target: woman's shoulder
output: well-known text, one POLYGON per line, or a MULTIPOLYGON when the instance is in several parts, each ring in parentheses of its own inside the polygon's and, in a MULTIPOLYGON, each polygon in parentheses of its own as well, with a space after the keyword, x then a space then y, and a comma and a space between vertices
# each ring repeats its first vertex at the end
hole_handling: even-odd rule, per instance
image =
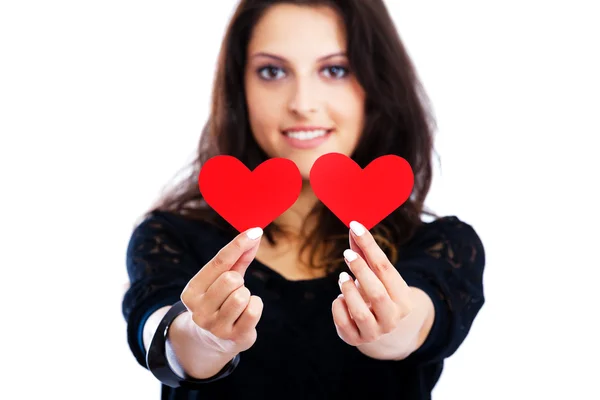
POLYGON ((451 239, 460 240, 479 240, 479 235, 473 225, 455 215, 442 215, 434 218, 428 221, 424 221, 418 226, 412 239, 422 240, 428 237, 438 237, 443 236, 451 239))
POLYGON ((457 238, 461 237, 469 239, 475 239, 479 235, 472 224, 462 219, 455 215, 445 215, 443 216, 439 216, 429 221, 423 221, 417 230, 417 235, 438 234, 442 234, 457 238))
POLYGON ((194 235, 198 235, 210 237, 221 236, 227 236, 228 233, 216 225, 205 220, 172 211, 158 210, 153 210, 142 217, 136 226, 136 229, 160 228, 173 232, 180 236, 194 235))
POLYGON ((181 214, 170 211, 157 210, 153 210, 139 219, 132 233, 132 238, 137 237, 143 237, 154 243, 159 243, 163 246, 175 248, 190 252, 201 258, 212 257, 216 251, 217 251, 231 240, 230 234, 217 226, 207 221, 194 218, 181 214))
POLYGON ((445 259, 449 261, 457 266, 463 263, 484 263, 485 254, 482 240, 478 232, 472 224, 462 219, 455 215, 443 215, 435 218, 427 222, 424 221, 416 230, 410 241, 406 245, 405 250, 409 253, 414 251, 421 252, 423 251, 432 256, 445 259))

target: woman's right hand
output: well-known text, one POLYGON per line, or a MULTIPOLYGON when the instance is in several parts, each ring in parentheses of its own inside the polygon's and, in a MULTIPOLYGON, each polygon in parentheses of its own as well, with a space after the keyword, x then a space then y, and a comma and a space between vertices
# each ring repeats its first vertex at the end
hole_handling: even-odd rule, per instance
POLYGON ((188 283, 182 293, 181 300, 187 308, 191 314, 191 328, 197 332, 199 341, 217 351, 235 355, 250 348, 255 342, 257 337, 256 326, 262 314, 263 304, 261 298, 251 294, 244 284, 244 275, 249 265, 254 258, 258 249, 262 235, 262 228, 253 228, 236 236, 233 240, 222 248, 188 283))

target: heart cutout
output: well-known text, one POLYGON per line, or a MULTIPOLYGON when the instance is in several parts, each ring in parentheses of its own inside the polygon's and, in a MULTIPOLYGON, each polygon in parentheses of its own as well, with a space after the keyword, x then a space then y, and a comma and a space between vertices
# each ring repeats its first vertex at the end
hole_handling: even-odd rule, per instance
POLYGON ((297 167, 293 161, 283 158, 272 158, 262 163, 251 171, 240 161, 235 156, 214 156, 204 164, 199 174, 198 182, 200 191, 208 205, 212 207, 218 214, 240 232, 255 227, 264 228, 294 204, 300 194, 302 186, 302 177, 297 167))
POLYGON ((366 229, 370 229, 387 217, 410 197, 414 184, 414 176, 411 166, 404 158, 394 155, 384 155, 372 161, 364 170, 353 160, 345 155, 338 153, 328 153, 318 158, 313 165, 310 172, 310 183, 315 194, 325 206, 329 208, 348 228, 352 220, 360 222, 366 229))

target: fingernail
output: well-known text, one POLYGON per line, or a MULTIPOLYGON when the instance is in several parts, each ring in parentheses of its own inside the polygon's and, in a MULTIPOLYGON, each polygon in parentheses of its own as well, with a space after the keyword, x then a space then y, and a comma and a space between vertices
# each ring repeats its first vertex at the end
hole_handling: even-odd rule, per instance
POLYGON ((351 230, 356 234, 354 235, 360 236, 365 233, 365 227, 356 221, 352 221, 350 222, 350 226, 351 230))
POLYGON ((346 249, 343 254, 345 259, 349 262, 351 262, 355 260, 358 257, 356 252, 355 252, 350 249, 346 249))
POLYGON ((356 278, 354 282, 358 289, 359 287, 360 289, 360 285, 358 280, 356 278))
POLYGON ((344 296, 343 294, 339 294, 337 298, 340 298, 344 296))
POLYGON ((347 281, 351 279, 348 273, 344 271, 342 272, 341 272, 339 276, 339 280, 340 286, 347 281))
POLYGON ((250 239, 254 240, 258 238, 262 235, 263 231, 260 227, 255 227, 257 228, 253 228, 247 231, 247 235, 250 239))

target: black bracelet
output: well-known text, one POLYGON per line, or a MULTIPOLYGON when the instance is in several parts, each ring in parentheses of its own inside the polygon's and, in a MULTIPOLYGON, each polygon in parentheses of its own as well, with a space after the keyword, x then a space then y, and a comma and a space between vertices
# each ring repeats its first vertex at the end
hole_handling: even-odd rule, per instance
POLYGON ((166 356, 166 342, 168 335, 169 327, 175 318, 187 310, 186 306, 179 300, 169 310, 160 322, 152 340, 147 353, 146 362, 148 368, 157 379, 166 385, 175 388, 180 387, 192 389, 197 389, 196 385, 208 383, 224 378, 232 373, 239 363, 240 357, 239 353, 215 375, 206 379, 197 379, 186 375, 183 379, 171 369, 166 356))

